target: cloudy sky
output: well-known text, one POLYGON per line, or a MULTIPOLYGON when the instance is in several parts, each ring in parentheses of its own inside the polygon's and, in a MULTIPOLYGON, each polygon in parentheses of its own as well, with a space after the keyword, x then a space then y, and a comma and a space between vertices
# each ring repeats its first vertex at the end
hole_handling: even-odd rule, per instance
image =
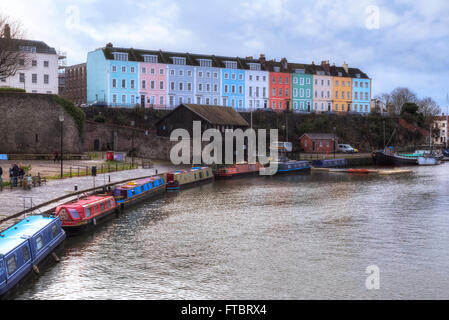
POLYGON ((373 79, 373 95, 389 92, 396 87, 407 86, 421 97, 431 96, 442 106, 442 111, 446 112, 446 95, 449 90, 449 1, 443 0, 220 0, 0 0, 0 13, 6 14, 20 21, 26 30, 28 38, 45 41, 48 45, 67 52, 69 65, 86 61, 87 52, 111 42, 116 46, 238 56, 258 56, 263 53, 269 58, 280 59, 284 57, 293 62, 309 63, 327 60, 339 66, 345 62, 351 66, 360 68, 373 79))

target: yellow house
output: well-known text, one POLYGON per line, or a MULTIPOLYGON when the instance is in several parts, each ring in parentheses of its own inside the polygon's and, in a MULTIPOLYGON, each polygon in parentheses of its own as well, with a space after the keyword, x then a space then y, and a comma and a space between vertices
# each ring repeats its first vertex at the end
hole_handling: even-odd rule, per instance
POLYGON ((352 110, 352 79, 348 73, 348 66, 346 63, 341 67, 336 67, 334 66, 330 69, 332 70, 333 82, 332 88, 333 88, 332 96, 333 104, 333 111, 338 113, 347 112, 352 110))

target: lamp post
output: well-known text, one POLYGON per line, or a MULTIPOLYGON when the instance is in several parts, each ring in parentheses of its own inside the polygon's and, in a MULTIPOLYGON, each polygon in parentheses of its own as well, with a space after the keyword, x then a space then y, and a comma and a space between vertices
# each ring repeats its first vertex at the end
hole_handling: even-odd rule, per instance
POLYGON ((333 143, 333 148, 334 158, 335 160, 336 146, 336 127, 333 127, 333 136, 334 134, 333 143))
POLYGON ((61 114, 59 117, 60 125, 60 135, 61 141, 60 139, 61 148, 60 146, 61 162, 61 167, 60 171, 61 179, 63 179, 63 129, 64 115, 61 114))
POLYGON ((133 127, 132 136, 132 143, 131 150, 132 162, 132 166, 133 168, 134 158, 133 160, 134 156, 134 129, 135 121, 133 121, 135 120, 131 121, 131 126, 133 127))

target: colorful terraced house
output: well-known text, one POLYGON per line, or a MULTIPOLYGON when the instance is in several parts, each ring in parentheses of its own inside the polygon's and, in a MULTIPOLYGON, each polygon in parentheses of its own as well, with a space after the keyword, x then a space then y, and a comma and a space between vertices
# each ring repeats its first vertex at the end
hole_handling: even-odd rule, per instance
POLYGON ((166 109, 172 109, 183 103, 193 104, 230 106, 239 111, 246 111, 258 109, 272 109, 276 111, 290 110, 297 112, 366 113, 370 112, 371 91, 371 79, 359 69, 351 68, 345 63, 342 67, 330 66, 329 61, 323 61, 319 64, 311 64, 289 63, 285 57, 281 61, 267 60, 262 53, 258 59, 195 54, 125 48, 115 48, 111 43, 104 47, 89 53, 86 66, 87 72, 87 103, 111 106, 130 107, 137 106, 166 109))

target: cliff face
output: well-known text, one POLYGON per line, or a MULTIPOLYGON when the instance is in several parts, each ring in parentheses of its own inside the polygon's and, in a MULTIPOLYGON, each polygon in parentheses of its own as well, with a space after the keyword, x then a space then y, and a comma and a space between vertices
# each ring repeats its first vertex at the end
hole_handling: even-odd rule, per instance
POLYGON ((74 121, 70 115, 66 112, 62 106, 57 103, 52 95, 4 92, 0 92, 0 153, 9 154, 52 154, 56 151, 60 152, 61 133, 59 116, 64 114, 63 131, 63 139, 64 153, 68 153, 77 154, 82 152, 82 145, 80 137, 74 121))

